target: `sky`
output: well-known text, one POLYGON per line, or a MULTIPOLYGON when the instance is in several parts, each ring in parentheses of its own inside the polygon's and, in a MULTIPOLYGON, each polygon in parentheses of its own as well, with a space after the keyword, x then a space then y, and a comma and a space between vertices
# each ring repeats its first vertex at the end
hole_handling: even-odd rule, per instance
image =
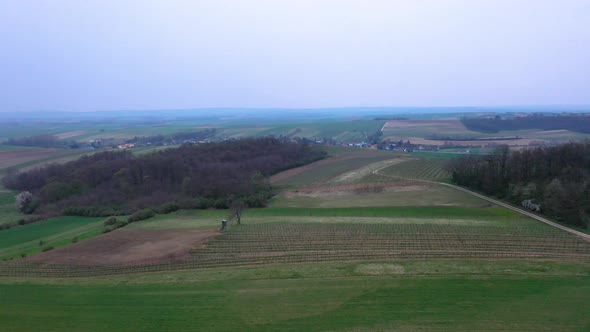
POLYGON ((402 106, 586 105, 590 105, 590 0, 387 0, 250 0, 183 1, 179 0, 0 0, 0 112, 177 109, 216 107, 291 108, 402 106))

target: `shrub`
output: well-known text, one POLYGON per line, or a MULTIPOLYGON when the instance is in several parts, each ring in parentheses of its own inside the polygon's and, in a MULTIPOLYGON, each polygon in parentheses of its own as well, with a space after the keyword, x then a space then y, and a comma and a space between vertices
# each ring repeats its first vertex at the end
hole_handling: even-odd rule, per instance
POLYGON ((142 220, 148 219, 155 216, 157 214, 151 209, 144 209, 134 212, 128 219, 128 223, 130 223, 142 220))
POLYGON ((111 217, 107 219, 104 223, 105 226, 115 225, 118 221, 117 218, 113 217, 111 217))
POLYGON ((195 199, 196 207, 196 208, 201 209, 206 209, 214 206, 215 202, 214 200, 204 197, 199 197, 195 199))
POLYGON ((49 251, 55 248, 52 246, 46 246, 48 247, 45 247, 42 249, 42 253, 43 252, 49 251))
POLYGON ((63 215, 74 216, 101 217, 114 216, 114 215, 125 214, 121 211, 116 209, 93 206, 78 206, 76 207, 68 207, 63 210, 63 215))
POLYGON ((161 205, 157 208, 158 213, 162 214, 166 214, 179 210, 180 208, 179 204, 178 204, 175 202, 168 202, 161 205))
POLYGON ((129 223, 127 221, 123 220, 118 220, 118 219, 114 217, 109 217, 104 223, 104 225, 105 227, 111 229, 108 231, 114 230, 125 226, 129 223))
POLYGON ((118 221, 113 225, 114 229, 120 228, 125 226, 128 225, 128 222, 123 220, 120 220, 118 221))

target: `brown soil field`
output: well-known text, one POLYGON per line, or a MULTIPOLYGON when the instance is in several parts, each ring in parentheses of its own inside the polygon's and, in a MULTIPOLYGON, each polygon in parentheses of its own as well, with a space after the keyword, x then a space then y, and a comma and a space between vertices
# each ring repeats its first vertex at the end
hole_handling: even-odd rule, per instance
POLYGON ((273 183, 291 178, 292 177, 299 174, 312 169, 336 163, 342 161, 354 158, 355 157, 332 157, 318 161, 302 166, 284 171, 274 175, 270 179, 271 183, 273 183))
POLYGON ((0 169, 5 168, 40 159, 48 158, 59 155, 64 154, 68 152, 68 150, 58 149, 18 149, 14 150, 10 150, 0 151, 0 169))
POLYGON ((285 194, 286 197, 305 196, 317 197, 327 195, 332 196, 356 194, 388 192, 396 192, 419 191, 424 189, 433 185, 433 184, 411 181, 399 181, 395 182, 362 183, 360 183, 341 185, 329 185, 307 186, 299 187, 298 189, 289 191, 285 194))
POLYGON ((24 261, 47 264, 88 266, 111 265, 134 265, 151 264, 167 262, 180 261, 190 257, 189 250, 197 248, 205 248, 207 241, 220 234, 217 229, 205 230, 129 230, 121 229, 101 236, 64 247, 41 253, 24 261))

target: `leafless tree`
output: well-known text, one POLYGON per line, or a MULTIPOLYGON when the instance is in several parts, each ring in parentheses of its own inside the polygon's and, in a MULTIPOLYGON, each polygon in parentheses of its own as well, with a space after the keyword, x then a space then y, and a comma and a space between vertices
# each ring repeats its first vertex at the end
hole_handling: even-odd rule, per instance
POLYGON ((230 218, 235 218, 237 224, 241 224, 241 219, 243 211, 247 208, 247 204, 240 199, 235 199, 237 200, 233 200, 230 204, 230 218))

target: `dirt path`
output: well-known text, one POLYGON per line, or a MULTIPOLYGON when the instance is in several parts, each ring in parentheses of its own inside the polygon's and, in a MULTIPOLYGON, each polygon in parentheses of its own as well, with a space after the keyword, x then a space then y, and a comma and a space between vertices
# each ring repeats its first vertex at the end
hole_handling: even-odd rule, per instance
POLYGON ((390 165, 386 165, 373 171, 374 174, 395 179, 400 179, 416 181, 445 186, 461 191, 494 204, 511 210, 527 216, 547 224, 578 236, 589 242, 590 242, 590 235, 567 227, 556 223, 535 214, 500 201, 475 192, 462 187, 446 183, 420 179, 408 178, 385 174, 379 172, 390 165))

